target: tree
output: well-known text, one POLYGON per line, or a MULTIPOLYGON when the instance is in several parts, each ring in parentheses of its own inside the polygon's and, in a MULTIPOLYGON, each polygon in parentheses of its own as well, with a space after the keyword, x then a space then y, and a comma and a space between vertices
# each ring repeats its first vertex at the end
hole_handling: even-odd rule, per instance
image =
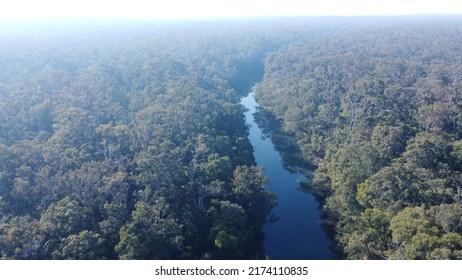
POLYGON ((84 205, 78 201, 68 196, 55 203, 52 203, 40 217, 39 226, 41 231, 45 236, 46 241, 43 245, 44 257, 47 258, 51 257, 54 251, 61 246, 62 240, 71 235, 76 234, 86 229, 92 229, 92 212, 90 207, 84 205))
POLYGON ((437 166, 439 164, 448 162, 448 156, 450 148, 447 137, 443 137, 442 135, 430 133, 419 133, 409 142, 407 146, 406 151, 403 156, 409 163, 413 164, 418 167, 430 169, 435 169, 437 166))
POLYGON ((389 216, 381 211, 381 210, 373 208, 367 208, 362 214, 355 226, 355 231, 351 234, 346 235, 342 238, 341 242, 345 244, 344 247, 350 259, 381 259, 385 258, 391 241, 391 235, 389 229, 389 216))
POLYGON ((255 166, 238 166, 233 173, 233 187, 232 192, 237 203, 243 207, 249 217, 250 223, 259 226, 266 224, 267 217, 270 211, 275 205, 275 195, 265 189, 268 179, 262 175, 262 169, 255 166))
POLYGON ((45 236, 39 229, 38 221, 28 216, 17 216, 8 221, 0 223, 0 259, 38 259, 42 258, 41 252, 45 236))
POLYGON ((161 196, 144 201, 142 200, 136 203, 135 209, 132 213, 132 221, 123 226, 120 231, 120 241, 115 248, 121 259, 170 259, 181 250, 183 238, 182 235, 182 225, 179 225, 175 219, 171 215, 168 203, 161 196))
POLYGON ((437 246, 437 243, 439 232, 438 228, 434 225, 425 212, 425 209, 421 207, 408 207, 396 214, 390 221, 390 229, 392 233, 392 240, 394 243, 395 252, 393 252, 392 257, 411 259, 426 259, 426 252, 434 250, 437 246))
POLYGON ((87 260, 103 259, 106 254, 105 240, 97 233, 86 230, 74 235, 70 235, 65 238, 61 240, 61 243, 57 249, 51 253, 53 259, 64 259, 87 260))
POLYGON ((66 197, 61 200, 50 205, 46 211, 41 215, 40 224, 42 230, 52 237, 65 237, 71 234, 75 234, 90 226, 91 209, 87 206, 82 205, 80 202, 70 197, 66 197))
POLYGON ((408 136, 404 127, 400 126, 386 126, 378 125, 373 129, 371 137, 371 141, 373 146, 379 153, 381 158, 388 159, 399 157, 405 149, 408 136))
POLYGON ((212 221, 214 221, 212 226, 210 229, 209 237, 213 242, 216 249, 216 257, 229 259, 236 258, 242 258, 247 255, 241 250, 245 248, 241 244, 250 240, 252 236, 248 236, 248 231, 246 230, 246 226, 248 217, 245 212, 245 211, 240 205, 227 201, 212 200, 212 206, 207 210, 207 214, 212 221))

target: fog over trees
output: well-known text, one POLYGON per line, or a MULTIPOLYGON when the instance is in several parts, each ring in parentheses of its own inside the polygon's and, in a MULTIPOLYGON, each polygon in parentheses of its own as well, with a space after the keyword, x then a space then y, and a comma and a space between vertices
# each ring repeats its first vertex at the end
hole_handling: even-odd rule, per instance
POLYGON ((284 130, 295 135, 304 159, 314 166, 314 176, 311 189, 323 204, 325 223, 343 257, 353 259, 462 259, 462 60, 462 17, 306 18, 187 22, 116 22, 43 24, 1 29, 0 46, 0 259, 265 259, 263 228, 278 198, 265 188, 267 180, 255 163, 240 98, 256 83, 256 98, 262 108, 281 121, 284 130))

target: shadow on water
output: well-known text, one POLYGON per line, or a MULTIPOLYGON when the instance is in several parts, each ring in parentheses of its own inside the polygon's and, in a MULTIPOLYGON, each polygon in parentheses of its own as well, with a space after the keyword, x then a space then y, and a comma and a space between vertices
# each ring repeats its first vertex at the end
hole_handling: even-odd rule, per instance
POLYGON ((282 123, 278 120, 276 118, 273 113, 266 111, 259 106, 254 114, 255 123, 258 125, 262 132, 262 136, 266 138, 270 138, 276 151, 279 152, 282 158, 283 168, 292 173, 301 173, 306 176, 310 177, 315 167, 304 159, 301 151, 297 143, 294 135, 284 131, 282 127, 282 123))
POLYGON ((255 122, 262 131, 262 137, 265 139, 269 138, 274 145, 274 149, 281 155, 283 168, 293 174, 298 173, 303 174, 303 179, 301 180, 297 190, 303 192, 312 194, 315 198, 319 205, 318 210, 321 210, 322 227, 331 241, 329 248, 333 255, 334 260, 342 258, 342 249, 333 241, 335 238, 335 230, 333 226, 327 223, 325 223, 326 219, 324 212, 322 212, 322 206, 325 202, 324 197, 318 196, 312 186, 313 173, 316 168, 314 165, 304 159, 301 151, 294 134, 284 131, 281 121, 277 119, 275 115, 259 106, 258 106, 254 114, 253 114, 255 122))
POLYGON ((262 80, 264 75, 263 54, 260 54, 249 60, 237 65, 236 69, 233 75, 229 80, 230 86, 235 89, 238 94, 242 97, 247 95, 251 91, 255 84, 262 80))
POLYGON ((265 110, 260 106, 258 106, 253 114, 255 122, 261 130, 263 139, 270 139, 274 146, 274 149, 281 155, 283 168, 293 174, 299 173, 303 175, 302 179, 299 183, 297 190, 303 192, 313 195, 319 205, 317 210, 321 211, 321 226, 330 241, 329 249, 332 253, 332 259, 342 259, 342 249, 334 242, 335 236, 335 230, 333 226, 325 222, 327 220, 323 211, 322 213, 322 206, 325 202, 324 197, 317 195, 312 185, 313 172, 317 167, 305 160, 297 143, 295 135, 284 130, 282 122, 276 118, 274 114, 265 110))
POLYGON ((265 187, 277 195, 277 205, 273 210, 272 215, 280 218, 273 223, 269 223, 264 227, 265 239, 264 245, 266 254, 273 259, 285 259, 289 260, 302 259, 331 259, 336 257, 330 249, 332 243, 323 228, 319 204, 312 194, 301 190, 301 183, 310 181, 312 168, 309 163, 305 162, 302 157, 294 137, 284 133, 279 122, 268 113, 262 110, 256 102, 252 92, 247 96, 242 98, 241 103, 248 109, 245 114, 246 122, 249 127, 249 139, 254 149, 254 155, 257 165, 264 167, 264 175, 269 178, 269 184, 265 187))

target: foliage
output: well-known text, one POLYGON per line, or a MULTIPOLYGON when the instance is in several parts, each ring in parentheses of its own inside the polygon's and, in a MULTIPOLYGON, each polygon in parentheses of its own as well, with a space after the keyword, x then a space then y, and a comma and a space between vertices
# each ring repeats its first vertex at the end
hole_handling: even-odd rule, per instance
POLYGON ((0 257, 6 259, 136 259, 264 258, 262 228, 273 205, 274 197, 264 189, 265 180, 255 164, 244 120, 244 109, 238 102, 242 90, 261 76, 262 68, 261 60, 275 35, 262 36, 259 27, 234 28, 237 23, 220 24, 212 28, 207 24, 165 26, 160 23, 137 23, 122 25, 116 23, 102 27, 101 34, 86 26, 65 26, 66 32, 52 28, 46 32, 19 33, 5 37, 0 48, 0 206, 0 257))
POLYGON ((252 20, 206 23, 141 23, 88 26, 33 27, 29 30, 5 35, 0 48, 0 259, 249 259, 264 258, 262 229, 276 198, 264 188, 267 181, 255 164, 239 99, 257 80, 256 98, 264 109, 273 114, 287 132, 294 136, 305 160, 317 166, 311 189, 323 198, 327 224, 335 230, 337 242, 343 247, 345 259, 461 259, 462 151, 462 67, 460 63, 462 31, 459 17, 442 17, 252 20))
POLYGON ((256 97, 261 105, 283 122, 285 129, 295 134, 304 157, 317 165, 312 188, 325 202, 326 223, 336 231, 336 239, 343 248, 345 258, 356 259, 460 259, 460 248, 461 166, 460 158, 462 130, 460 115, 462 109, 460 85, 462 69, 459 62, 462 30, 455 19, 429 17, 419 22, 411 18, 387 21, 375 20, 361 25, 361 20, 346 20, 328 33, 325 26, 267 56, 263 81, 256 87, 256 97))

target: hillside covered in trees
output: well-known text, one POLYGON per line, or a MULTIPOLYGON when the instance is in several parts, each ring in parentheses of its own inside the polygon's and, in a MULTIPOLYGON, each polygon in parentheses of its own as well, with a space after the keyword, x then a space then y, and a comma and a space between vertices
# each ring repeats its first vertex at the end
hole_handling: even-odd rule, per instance
POLYGON ((347 259, 462 259, 462 96, 462 17, 430 18, 375 18, 267 19, 220 22, 152 23, 148 22, 41 25, 26 27, 2 26, 0 36, 0 259, 265 259, 263 228, 276 201, 275 195, 265 189, 266 179, 255 163, 244 119, 244 108, 238 101, 256 82, 256 97, 261 106, 281 121, 285 130, 295 135, 304 159, 316 166, 311 190, 324 202, 326 223, 335 231, 335 241, 347 259))

